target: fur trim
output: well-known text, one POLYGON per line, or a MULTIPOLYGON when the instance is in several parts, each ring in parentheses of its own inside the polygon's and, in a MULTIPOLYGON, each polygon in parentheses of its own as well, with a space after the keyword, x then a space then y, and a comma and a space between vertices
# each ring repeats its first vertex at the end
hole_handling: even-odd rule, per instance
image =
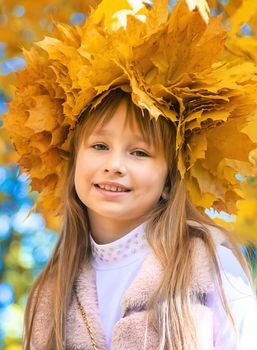
POLYGON ((122 310, 124 315, 128 310, 144 306, 146 304, 159 281, 162 273, 162 267, 157 258, 153 253, 149 253, 143 263, 137 275, 131 285, 126 292, 123 297, 121 305, 122 310))
MULTIPOLYGON (((50 331, 53 325, 53 320, 52 313, 54 302, 53 298, 54 296, 54 281, 48 280, 44 288, 40 292, 37 306, 35 316, 33 322, 32 334, 31 343, 31 348, 38 350, 45 350, 50 333, 50 331)), ((35 296, 33 299, 35 304, 35 296)))
MULTIPOLYGON (((136 277, 122 298, 121 305, 123 316, 114 326, 113 331, 112 346, 113 350, 156 349, 158 344, 158 337, 155 329, 147 321, 147 312, 145 311, 147 302, 160 280, 163 269, 156 256, 151 251, 148 255, 142 265, 136 277)), ((77 279, 77 288, 79 298, 87 313, 89 321, 92 326, 100 350, 106 349, 106 342, 98 308, 97 294, 95 277, 95 273, 92 267, 85 263, 77 279)), ((46 343, 45 340, 49 334, 52 318, 54 287, 53 283, 49 284, 44 289, 41 294, 33 328, 32 342, 35 350, 45 350, 46 343)), ((210 292, 214 287, 210 259, 204 244, 201 239, 196 238, 194 242, 193 257, 192 286, 192 292, 202 294, 210 292)), ((74 350, 91 349, 91 344, 89 335, 78 308, 74 295, 73 294, 69 304, 66 321, 67 337, 67 349, 74 350)), ((210 315, 207 315, 207 308, 197 302, 192 305, 195 319, 207 319, 204 323, 200 322, 200 334, 206 334, 207 338, 204 340, 204 344, 209 344, 210 336, 207 331, 212 328, 210 315)), ((211 229, 211 233, 213 237, 215 244, 226 243, 225 236, 218 230, 211 229)), ((202 349, 210 350, 212 348, 203 344, 202 349)))
MULTIPOLYGON (((81 274, 78 275, 77 281, 77 290, 79 299, 85 310, 88 318, 98 344, 99 350, 103 350, 106 349, 106 343, 100 318, 97 297, 95 274, 93 268, 85 264, 82 269, 81 274)), ((91 342, 89 335, 76 301, 74 293, 70 302, 66 321, 67 329, 67 348, 77 350, 87 349, 91 342)))
POLYGON ((115 325, 113 329, 112 348, 114 350, 128 350, 141 349, 154 350, 158 349, 159 341, 158 334, 155 329, 148 324, 148 315, 146 311, 142 311, 140 312, 136 312, 124 318, 121 318, 115 325))

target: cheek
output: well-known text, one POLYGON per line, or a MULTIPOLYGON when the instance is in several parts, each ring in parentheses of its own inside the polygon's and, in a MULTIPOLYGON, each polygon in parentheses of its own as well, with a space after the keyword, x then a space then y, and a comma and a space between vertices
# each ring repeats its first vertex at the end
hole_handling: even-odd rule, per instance
POLYGON ((168 169, 165 163, 161 165, 156 169, 155 178, 156 190, 159 196, 162 192, 165 186, 166 181, 168 174, 168 169))
POLYGON ((166 178, 168 173, 166 164, 157 164, 159 165, 152 166, 146 169, 144 170, 146 171, 141 172, 140 180, 138 179, 140 182, 140 186, 151 193, 155 195, 159 195, 162 191, 165 184, 166 178))
POLYGON ((86 183, 87 172, 88 170, 85 165, 86 163, 83 159, 83 158, 79 153, 76 161, 74 178, 75 188, 78 189, 85 183, 86 183))
POLYGON ((75 169, 75 174, 78 178, 85 175, 89 170, 90 168, 90 164, 92 164, 86 155, 85 152, 79 151, 78 155, 77 156, 76 164, 75 169))
POLYGON ((75 188, 81 188, 85 189, 91 187, 92 183, 97 182, 95 181, 99 180, 97 175, 98 173, 99 165, 95 159, 89 156, 84 152, 82 152, 78 154, 78 155, 75 167, 75 171, 74 178, 75 188))

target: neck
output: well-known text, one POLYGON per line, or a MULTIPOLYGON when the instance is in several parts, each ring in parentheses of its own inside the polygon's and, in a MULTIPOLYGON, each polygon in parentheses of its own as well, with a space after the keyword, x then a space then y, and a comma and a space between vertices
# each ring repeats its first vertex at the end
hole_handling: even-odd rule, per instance
POLYGON ((89 215, 91 234, 94 240, 98 244, 107 244, 112 242, 124 236, 132 230, 138 226, 146 220, 142 219, 141 220, 131 221, 127 222, 110 219, 106 219, 96 220, 91 216, 89 215))

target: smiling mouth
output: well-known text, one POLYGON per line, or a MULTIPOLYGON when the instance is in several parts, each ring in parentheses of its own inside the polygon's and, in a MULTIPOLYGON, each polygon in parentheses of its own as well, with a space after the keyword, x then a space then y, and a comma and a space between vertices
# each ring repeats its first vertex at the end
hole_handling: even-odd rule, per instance
POLYGON ((113 190, 109 189, 109 190, 102 188, 97 184, 94 184, 94 186, 104 191, 108 192, 117 193, 129 192, 132 191, 128 189, 126 190, 119 191, 117 190, 113 190))

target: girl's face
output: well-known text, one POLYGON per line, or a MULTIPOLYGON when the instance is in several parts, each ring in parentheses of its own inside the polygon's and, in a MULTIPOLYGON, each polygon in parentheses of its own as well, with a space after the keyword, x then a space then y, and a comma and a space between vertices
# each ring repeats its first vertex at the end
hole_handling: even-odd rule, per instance
POLYGON ((128 124, 125 124, 127 108, 126 103, 121 102, 111 119, 102 128, 93 130, 92 134, 86 138, 84 145, 82 141, 78 151, 75 169, 75 186, 78 196, 88 209, 88 213, 92 232, 100 242, 99 235, 112 230, 115 238, 119 238, 120 232, 132 229, 144 221, 143 215, 147 213, 160 199, 168 172, 168 168, 163 154, 158 153, 153 146, 145 143, 137 126, 132 127, 128 124), (121 187, 122 192, 117 192, 117 187, 121 187))

